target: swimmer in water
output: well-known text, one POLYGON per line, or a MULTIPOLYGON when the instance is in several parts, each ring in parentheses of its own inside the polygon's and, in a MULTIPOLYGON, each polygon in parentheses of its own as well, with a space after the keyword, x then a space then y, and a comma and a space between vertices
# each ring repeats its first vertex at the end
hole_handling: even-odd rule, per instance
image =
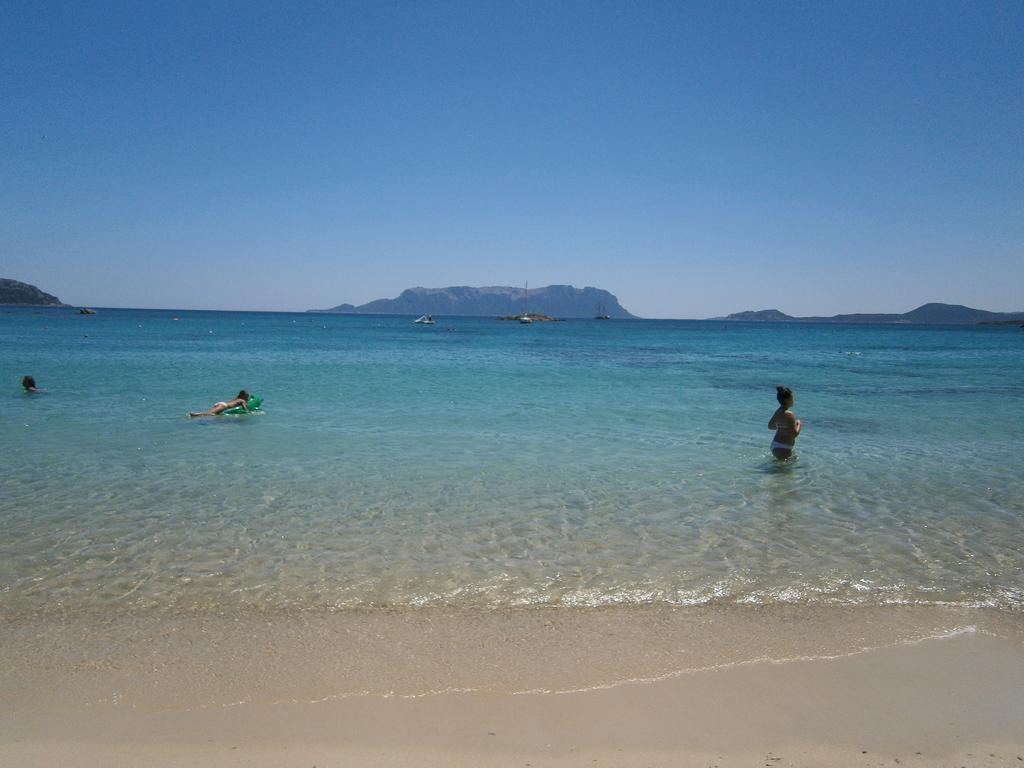
POLYGON ((217 415, 228 409, 240 406, 244 409, 246 413, 250 412, 248 407, 249 393, 243 389, 238 394, 236 398, 227 402, 219 402, 215 404, 206 412, 189 412, 187 416, 192 417, 208 416, 217 415))
POLYGON ((794 450, 795 442, 801 431, 801 421, 789 410, 794 402, 794 394, 790 388, 782 386, 777 386, 777 399, 780 405, 775 411, 768 424, 769 429, 777 430, 771 443, 770 448, 775 458, 782 460, 790 458, 794 450))
POLYGON ((26 392, 31 393, 40 392, 33 377, 29 375, 25 375, 22 380, 22 386, 26 392))

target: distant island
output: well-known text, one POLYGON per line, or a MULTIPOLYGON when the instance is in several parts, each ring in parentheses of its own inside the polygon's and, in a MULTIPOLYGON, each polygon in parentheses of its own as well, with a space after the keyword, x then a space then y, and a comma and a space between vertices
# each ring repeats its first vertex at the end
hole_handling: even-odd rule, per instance
POLYGON ((636 319, 633 315, 621 306, 615 296, 606 290, 590 287, 580 289, 569 285, 553 285, 545 287, 529 289, 528 294, 520 287, 483 287, 411 288, 404 291, 395 299, 380 299, 358 306, 343 304, 329 309, 307 310, 311 312, 352 314, 393 314, 447 316, 490 316, 501 317, 518 316, 527 311, 531 316, 555 318, 594 318, 603 314, 612 319, 636 319))
POLYGON ((15 280, 6 278, 0 278, 0 305, 68 307, 58 298, 41 290, 35 286, 15 280))
POLYGON ((970 308, 965 306, 939 303, 927 303, 909 312, 901 314, 843 314, 830 316, 792 317, 776 309, 734 313, 719 319, 728 321, 814 323, 881 323, 914 324, 969 324, 990 323, 997 324, 1024 321, 1024 312, 1002 313, 970 308))

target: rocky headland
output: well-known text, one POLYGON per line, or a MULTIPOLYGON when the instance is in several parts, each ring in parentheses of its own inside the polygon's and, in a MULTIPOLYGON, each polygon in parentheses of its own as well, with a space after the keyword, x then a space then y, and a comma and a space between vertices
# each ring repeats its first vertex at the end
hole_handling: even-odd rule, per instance
POLYGON ((41 290, 35 286, 15 280, 6 278, 0 278, 0 305, 31 306, 41 306, 64 307, 68 306, 58 298, 41 290))
POLYGON ((819 323, 949 324, 1010 323, 1024 320, 1024 312, 1001 313, 971 308, 965 306, 940 303, 928 303, 908 312, 900 314, 881 313, 877 314, 868 313, 846 314, 827 316, 793 317, 775 309, 734 313, 720 319, 731 321, 764 322, 819 323))

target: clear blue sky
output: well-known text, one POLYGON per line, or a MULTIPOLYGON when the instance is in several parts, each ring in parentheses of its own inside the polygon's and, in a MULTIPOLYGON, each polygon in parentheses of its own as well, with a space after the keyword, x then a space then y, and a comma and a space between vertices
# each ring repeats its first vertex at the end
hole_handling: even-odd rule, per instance
POLYGON ((0 275, 33 283, 70 303, 103 306, 298 310, 391 297, 410 286, 567 284, 607 288, 633 313, 649 317, 706 317, 747 309, 777 308, 795 315, 908 310, 930 300, 997 310, 1024 310, 1024 2, 689 3, 685 2, 47 3, 7 0, 0 15, 0 275))

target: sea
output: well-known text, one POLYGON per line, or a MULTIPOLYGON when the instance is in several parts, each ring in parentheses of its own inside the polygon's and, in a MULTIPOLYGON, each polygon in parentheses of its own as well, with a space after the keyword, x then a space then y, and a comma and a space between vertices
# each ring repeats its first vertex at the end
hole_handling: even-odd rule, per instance
POLYGON ((176 616, 227 610, 245 612, 647 606, 949 606, 1024 610, 1024 331, 1012 326, 855 325, 587 319, 525 325, 488 318, 439 317, 432 327, 397 316, 104 309, 87 316, 68 309, 3 308, 0 317, 0 604, 7 612, 116 610, 126 615, 176 616), (778 462, 768 450, 777 384, 792 387, 803 428, 794 458, 778 462), (263 398, 263 410, 252 415, 187 418, 244 388, 263 398), (42 392, 26 395, 19 383, 32 374, 42 392))

